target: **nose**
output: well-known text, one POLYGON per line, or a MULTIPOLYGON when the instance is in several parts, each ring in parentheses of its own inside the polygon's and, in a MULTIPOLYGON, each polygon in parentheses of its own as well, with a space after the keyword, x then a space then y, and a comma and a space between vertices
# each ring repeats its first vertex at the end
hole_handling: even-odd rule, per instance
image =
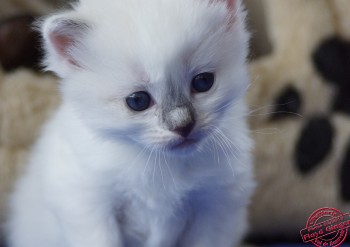
POLYGON ((191 103, 187 104, 163 109, 162 117, 165 125, 167 129, 175 133, 184 138, 188 137, 192 131, 196 123, 195 114, 195 112, 191 103))
POLYGON ((195 123, 196 122, 192 121, 183 126, 176 127, 173 131, 180 135, 181 136, 185 138, 189 136, 189 135, 193 129, 195 125, 195 123))

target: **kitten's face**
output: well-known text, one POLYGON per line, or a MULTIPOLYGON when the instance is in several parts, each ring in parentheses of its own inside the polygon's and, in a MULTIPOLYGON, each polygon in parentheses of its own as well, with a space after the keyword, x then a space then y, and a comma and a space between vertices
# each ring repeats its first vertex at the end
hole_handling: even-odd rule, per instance
MULTIPOLYGON (((68 73, 61 88, 66 101, 73 104, 81 118, 99 134, 113 140, 125 140, 148 148, 166 149, 172 152, 190 153, 201 147, 212 131, 224 121, 226 111, 234 112, 234 102, 239 99, 247 86, 247 78, 245 64, 247 37, 242 22, 242 13, 235 10, 237 14, 232 18, 226 2, 210 4, 205 0, 158 0, 151 4, 144 1, 134 1, 123 5, 114 3, 115 10, 109 12, 107 8, 100 12, 98 11, 89 19, 88 30, 80 42, 83 48, 75 50, 74 61, 68 61, 74 68, 68 73), (138 2, 138 8, 133 8, 134 2, 138 2)), ((92 2, 80 7, 80 12, 88 17, 92 2)))

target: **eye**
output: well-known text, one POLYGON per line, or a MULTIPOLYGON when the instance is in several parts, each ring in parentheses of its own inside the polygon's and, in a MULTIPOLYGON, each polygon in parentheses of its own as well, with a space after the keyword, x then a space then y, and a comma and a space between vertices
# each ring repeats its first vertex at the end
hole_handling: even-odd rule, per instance
POLYGON ((192 89, 196 92, 200 93, 209 91, 212 87, 214 83, 215 77, 213 73, 205 72, 207 73, 202 73, 194 77, 192 81, 192 89))
POLYGON ((143 111, 149 108, 149 107, 151 103, 151 98, 149 94, 149 93, 142 91, 138 92, 136 92, 127 97, 126 100, 127 105, 133 110, 136 111, 143 111))

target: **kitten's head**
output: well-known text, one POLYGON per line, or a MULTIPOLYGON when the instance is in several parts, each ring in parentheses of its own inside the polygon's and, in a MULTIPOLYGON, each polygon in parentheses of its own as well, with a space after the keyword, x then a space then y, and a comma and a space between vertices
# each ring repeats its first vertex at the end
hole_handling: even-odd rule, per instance
POLYGON ((244 28, 244 14, 239 0, 130 0, 126 1, 108 0, 99 1, 91 0, 82 0, 73 10, 49 17, 44 22, 42 28, 47 53, 46 66, 63 78, 61 86, 64 101, 74 107, 80 118, 91 128, 99 134, 118 141, 123 140, 148 147, 166 149, 172 151, 190 153, 200 147, 212 130, 222 123, 228 110, 234 111, 237 102, 247 88, 248 80, 245 62, 247 50, 248 36, 244 28))

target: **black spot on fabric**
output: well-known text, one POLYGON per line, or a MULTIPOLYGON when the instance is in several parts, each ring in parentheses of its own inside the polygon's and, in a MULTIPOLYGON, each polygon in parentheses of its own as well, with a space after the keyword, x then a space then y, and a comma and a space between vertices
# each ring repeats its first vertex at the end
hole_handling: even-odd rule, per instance
POLYGON ((320 44, 314 52, 312 57, 314 65, 318 72, 328 81, 334 85, 337 89, 337 93, 335 96, 333 106, 333 110, 348 114, 350 114, 350 47, 350 42, 341 39, 337 37, 331 37, 320 44))
POLYGON ((345 154, 341 164, 340 173, 340 190, 342 198, 346 201, 350 201, 350 142, 349 142, 345 151, 345 154))
POLYGON ((4 70, 9 71, 16 69, 19 67, 26 67, 38 70, 40 69, 40 61, 43 56, 43 52, 40 48, 40 34, 32 28, 32 24, 34 20, 35 22, 35 17, 28 15, 22 16, 16 16, 9 19, 3 20, 0 24, 0 63, 4 70))
MULTIPOLYGON (((339 90, 335 96, 333 105, 333 109, 336 111, 348 114, 350 115, 350 88, 345 88, 340 90, 339 90)), ((349 80, 349 84, 350 86, 350 82, 349 80)), ((350 71, 350 66, 349 69, 350 71)))
POLYGON ((309 120, 309 121, 306 125, 301 132, 300 137, 297 143, 295 151, 295 159, 296 165, 298 169, 301 173, 306 174, 310 172, 316 168, 327 156, 330 152, 332 148, 333 139, 334 135, 334 129, 332 125, 328 119, 320 116, 316 116, 309 120))
POLYGON ((271 119, 275 120, 287 117, 292 117, 296 115, 292 113, 300 113, 301 106, 302 104, 302 100, 300 95, 298 91, 292 86, 288 86, 288 87, 284 89, 274 104, 276 105, 275 109, 274 109, 272 114, 271 119))
POLYGON ((350 72, 349 68, 350 64, 350 43, 342 40, 336 37, 333 37, 326 40, 317 48, 313 54, 313 58, 314 64, 317 69, 322 76, 326 79, 334 83, 340 84, 344 84, 349 81, 350 77, 350 72))

